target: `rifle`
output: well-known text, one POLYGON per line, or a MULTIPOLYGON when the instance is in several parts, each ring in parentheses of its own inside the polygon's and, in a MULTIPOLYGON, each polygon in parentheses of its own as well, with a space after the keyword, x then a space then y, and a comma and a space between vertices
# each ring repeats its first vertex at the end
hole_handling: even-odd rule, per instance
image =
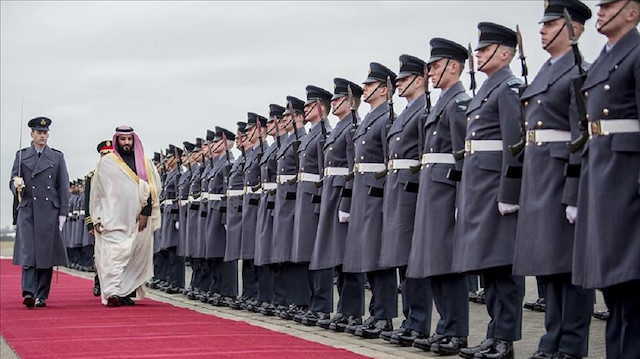
MULTIPOLYGON (((292 144, 294 151, 295 158, 296 174, 298 173, 299 162, 299 158, 298 149, 300 145, 300 141, 298 131, 297 124, 295 120, 295 112, 293 106, 290 101, 288 104, 288 109, 291 114, 292 118, 294 131, 296 139, 292 144)), ((285 182, 289 185, 294 185, 297 181, 297 176, 285 182)), ((303 118, 305 117, 307 116, 303 116, 303 118)))
MULTIPOLYGON (((522 71, 522 75, 525 83, 518 88, 519 97, 521 98, 528 86, 528 68, 526 62, 526 57, 524 51, 521 32, 518 25, 516 27, 516 33, 518 45, 519 58, 521 63, 522 71)), ((525 112, 524 108, 521 104, 520 108, 521 114, 521 139, 516 143, 508 146, 508 150, 511 155, 516 156, 524 150, 526 143, 526 136, 527 130, 525 126, 524 127, 525 112)))
MULTIPOLYGON (((390 124, 387 129, 388 129, 392 126, 395 119, 393 104, 393 93, 394 95, 393 86, 390 76, 387 76, 387 82, 386 80, 387 90, 387 103, 389 106, 389 116, 390 124)), ((384 170, 374 174, 375 179, 380 179, 386 176, 388 172, 388 168, 384 170)), ((388 153, 389 144, 387 140, 386 147, 388 153)))
POLYGON ((432 107, 432 104, 430 95, 431 93, 429 83, 429 77, 430 79, 429 72, 429 65, 425 63, 425 81, 424 85, 426 100, 426 114, 429 115, 431 111, 432 107))
POLYGON ((476 92, 477 86, 475 75, 476 73, 475 68, 475 64, 473 56, 473 52, 470 42, 468 45, 468 61, 470 80, 470 85, 469 87, 472 92, 474 98, 476 96, 476 92))
POLYGON ((575 93, 577 109, 579 114, 579 120, 580 136, 572 141, 567 143, 566 146, 571 153, 574 153, 581 149, 587 141, 589 137, 588 130, 588 123, 585 99, 582 93, 582 87, 586 78, 586 73, 582 64, 582 56, 578 46, 579 42, 574 32, 572 25, 572 18, 566 9, 564 9, 564 16, 567 29, 570 37, 572 50, 574 55, 576 65, 578 65, 579 75, 574 77, 571 82, 575 93))
POLYGON ((352 119, 352 124, 354 131, 357 130, 358 126, 357 110, 355 102, 355 99, 350 85, 348 85, 347 90, 348 94, 349 108, 351 113, 352 119))
MULTIPOLYGON (((21 102, 20 130, 19 149, 18 154, 19 158, 18 169, 18 177, 21 178, 21 174, 22 152, 22 148, 23 126, 23 111, 24 97, 22 97, 21 102)), ((18 201, 18 203, 20 203, 22 199, 22 188, 24 184, 22 182, 17 186, 16 190, 18 201)))
POLYGON ((160 152, 160 159, 162 171, 163 173, 161 177, 161 181, 164 183, 168 174, 167 171, 165 160, 164 149, 161 149, 160 152))

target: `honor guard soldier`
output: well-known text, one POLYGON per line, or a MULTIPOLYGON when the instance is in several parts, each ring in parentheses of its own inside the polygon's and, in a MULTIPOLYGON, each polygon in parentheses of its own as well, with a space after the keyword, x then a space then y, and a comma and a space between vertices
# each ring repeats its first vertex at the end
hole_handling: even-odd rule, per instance
MULTIPOLYGON (((190 157, 195 148, 194 144, 184 140, 183 145, 184 149, 183 156, 181 163, 187 166, 181 169, 182 173, 178 182, 177 200, 179 207, 179 220, 177 224, 179 232, 179 239, 177 247, 177 255, 186 261, 186 244, 187 240, 186 233, 186 224, 188 209, 188 200, 190 185, 192 171, 191 170, 191 161, 190 157)), ((190 286, 182 291, 185 295, 193 291, 194 288, 190 286)))
POLYGON ((270 302, 272 295, 270 285, 269 273, 264 267, 256 268, 254 263, 256 236, 256 227, 259 203, 262 189, 258 186, 260 182, 260 169, 259 164, 264 151, 264 133, 263 129, 266 125, 267 118, 250 111, 247 115, 247 123, 246 156, 243 181, 244 189, 242 219, 242 240, 241 247, 243 296, 253 298, 251 302, 246 304, 246 309, 255 310, 264 302, 270 302), (260 291, 260 283, 263 284, 260 291))
POLYGON ((236 137, 233 132, 216 126, 214 136, 211 143, 212 169, 208 175, 205 195, 208 199, 207 220, 204 231, 205 245, 205 255, 211 275, 211 285, 210 289, 211 293, 207 303, 218 306, 225 306, 232 305, 238 293, 238 280, 237 261, 224 261, 227 233, 225 226, 227 204, 225 199, 228 177, 232 165, 233 155, 228 151, 236 137))
POLYGON ((196 298, 204 303, 208 303, 210 298, 215 293, 211 290, 213 278, 210 269, 210 264, 205 252, 206 243, 209 239, 206 233, 206 228, 208 221, 208 204, 209 200, 208 191, 208 183, 213 164, 211 153, 210 149, 215 135, 215 131, 207 130, 202 147, 201 159, 203 160, 200 176, 200 194, 199 199, 200 201, 197 230, 198 239, 194 253, 194 257, 199 258, 201 262, 203 281, 207 284, 203 287, 201 292, 196 298))
POLYGON ((376 173, 386 170, 387 148, 387 133, 389 126, 393 121, 393 112, 387 101, 387 96, 394 92, 396 74, 383 65, 374 62, 369 65, 369 73, 364 82, 364 101, 370 104, 371 108, 354 134, 355 162, 350 220, 347 235, 343 271, 351 273, 366 273, 375 299, 370 308, 370 317, 360 326, 346 326, 345 331, 367 339, 378 338, 381 332, 393 330, 392 319, 397 316, 397 277, 395 268, 384 268, 380 266, 380 255, 383 217, 382 213, 385 178, 376 178, 376 173))
MULTIPOLYGON (((226 194, 226 217, 227 233, 225 249, 224 261, 237 263, 241 256, 241 246, 243 226, 242 222, 244 183, 244 169, 246 157, 245 140, 246 142, 246 122, 237 122, 237 130, 235 140, 236 147, 240 150, 241 156, 233 163, 228 176, 228 184, 226 194)), ((228 306, 234 309, 241 309, 245 302, 252 299, 243 292, 241 296, 228 306)))
POLYGON ((162 253, 163 259, 166 264, 166 269, 165 278, 160 278, 165 282, 157 288, 169 294, 177 293, 184 287, 185 281, 185 265, 183 257, 177 255, 177 249, 179 238, 179 214, 178 193, 179 183, 181 176, 182 165, 181 160, 182 150, 173 145, 169 145, 165 159, 167 174, 164 181, 164 198, 161 203, 163 208, 162 217, 162 253))
POLYGON ((470 100, 460 79, 468 53, 464 47, 450 40, 439 38, 430 40, 431 54, 429 61, 429 77, 434 87, 442 90, 439 100, 429 114, 424 125, 419 189, 414 228, 407 272, 407 278, 429 278, 433 299, 441 318, 434 334, 428 338, 417 338, 412 346, 441 355, 457 355, 461 348, 467 347, 467 337, 469 333, 469 308, 467 296, 468 285, 466 275, 455 272, 452 268, 455 225, 455 214, 457 194, 457 184, 449 173, 456 173, 462 169, 462 162, 456 162, 453 153, 464 149, 464 141, 466 126, 466 118, 465 113, 470 100))
POLYGON ((478 346, 461 350, 462 357, 491 358, 514 358, 513 341, 521 339, 522 301, 524 294, 524 278, 512 275, 512 267, 516 232, 518 204, 520 189, 520 179, 508 177, 507 169, 518 167, 521 163, 508 150, 508 145, 517 143, 520 137, 521 116, 518 89, 523 82, 512 74, 509 65, 515 55, 517 41, 516 32, 501 25, 483 22, 478 25, 480 32, 476 56, 478 60, 478 69, 489 76, 467 108, 467 128, 465 142, 465 154, 456 227, 453 270, 460 272, 479 272, 484 276, 488 315, 492 318, 487 330, 486 339, 478 346))
POLYGON ((204 142, 202 138, 196 138, 194 149, 190 155, 190 170, 191 174, 189 188, 189 194, 187 199, 186 238, 185 256, 190 258, 192 273, 190 286, 194 288, 191 292, 187 293, 187 297, 192 300, 198 299, 198 295, 206 293, 210 284, 209 282, 208 269, 205 265, 203 255, 200 251, 199 243, 201 238, 201 233, 198 225, 200 221, 199 208, 200 210, 201 175, 204 168, 204 155, 202 148, 204 142))
MULTIPOLYGON (((400 68, 396 83, 399 96, 407 99, 407 106, 392 124, 387 135, 388 149, 383 215, 382 241, 380 255, 380 266, 384 268, 398 268, 402 275, 402 303, 404 318, 401 327, 394 331, 381 333, 381 338, 403 346, 411 346, 415 339, 423 339, 429 336, 431 318, 432 296, 428 280, 424 278, 406 278, 405 274, 408 263, 414 227, 415 211, 419 186, 419 171, 412 169, 420 167, 420 145, 423 141, 423 125, 427 112, 427 104, 425 90, 425 75, 426 63, 419 58, 409 55, 400 55, 400 68)), ((390 291, 396 288, 385 288, 390 291)))
MULTIPOLYGON (((89 235, 89 249, 91 257, 91 263, 92 271, 95 271, 94 254, 95 234, 93 222, 90 213, 89 206, 91 187, 91 181, 94 174, 94 169, 87 174, 85 184, 85 197, 84 201, 85 211, 85 225, 89 235)), ((101 157, 113 152, 113 146, 111 140, 104 140, 97 145, 96 149, 100 156, 101 157)), ((97 272, 94 278, 94 284, 92 290, 93 296, 100 296, 101 290, 97 272)))
POLYGON ((45 117, 37 117, 28 122, 31 132, 32 146, 18 150, 13 164, 9 186, 13 193, 18 199, 16 233, 13 255, 13 264, 22 266, 22 279, 21 283, 23 303, 27 308, 38 307, 45 307, 49 294, 53 270, 53 266, 69 264, 61 234, 69 209, 69 180, 64 155, 59 151, 51 148, 47 145, 51 120, 45 117))
POLYGON ((325 329, 344 331, 347 325, 361 325, 364 312, 364 291, 365 273, 344 273, 342 267, 351 201, 350 193, 353 183, 344 177, 353 171, 354 157, 353 134, 360 120, 357 112, 363 91, 361 87, 352 82, 342 78, 334 78, 334 94, 331 99, 332 113, 340 119, 324 145, 324 159, 323 180, 318 227, 309 269, 313 271, 331 269, 337 272, 337 287, 339 298, 336 310, 336 314, 333 318, 318 320, 317 325, 325 329))
POLYGON ((597 25, 598 32, 608 37, 606 45, 587 73, 581 94, 586 100, 586 117, 590 137, 582 153, 583 159, 579 190, 573 268, 573 284, 588 288, 601 288, 610 313, 606 331, 606 350, 608 358, 640 358, 640 352, 640 268, 640 124, 640 35, 637 28, 640 18, 640 1, 626 1, 604 0, 599 2, 597 25))
POLYGON ((307 99, 305 106, 305 119, 310 125, 309 134, 302 140, 298 150, 299 168, 297 179, 298 183, 295 208, 292 247, 292 262, 303 267, 308 279, 309 311, 294 318, 298 322, 308 326, 315 326, 318 320, 328 319, 333 309, 333 269, 326 269, 309 271, 309 266, 316 237, 321 199, 319 185, 323 171, 323 147, 331 128, 327 118, 330 110, 331 93, 319 87, 310 85, 306 87, 307 99))
POLYGON ((570 152, 566 145, 571 139, 571 127, 578 125, 579 119, 574 100, 571 108, 573 90, 572 79, 581 73, 571 48, 571 39, 567 26, 571 26, 577 38, 583 33, 585 21, 591 17, 591 10, 579 0, 549 0, 545 9, 540 32, 543 48, 551 57, 544 64, 532 83, 526 88, 521 97, 523 107, 527 142, 524 149, 524 156, 520 204, 513 271, 514 275, 531 276, 535 275, 545 288, 546 298, 545 333, 540 340, 538 351, 530 358, 581 358, 587 356, 589 326, 594 302, 594 292, 571 284, 571 266, 573 254, 574 225, 566 219, 566 206, 575 206, 577 201, 577 178, 565 177, 564 170, 569 162, 570 152), (568 25, 562 13, 567 10, 573 22, 568 25))
POLYGON ((308 284, 308 280, 304 265, 296 265, 291 263, 292 243, 297 186, 296 178, 298 171, 298 149, 301 141, 306 135, 303 122, 304 116, 304 101, 292 96, 286 96, 287 104, 282 121, 288 134, 276 154, 277 168, 277 181, 276 198, 274 212, 272 258, 275 263, 282 263, 281 270, 277 275, 276 281, 282 280, 288 283, 286 299, 289 306, 286 310, 282 310, 277 313, 279 317, 288 320, 292 320, 296 314, 305 314, 309 305, 308 284))
MULTIPOLYGON (((161 253, 162 237, 162 230, 158 230, 153 233, 153 267, 154 267, 152 280, 156 280, 159 278, 165 278, 166 266, 163 260, 163 257, 161 253)), ((161 184, 161 188, 159 189, 158 198, 161 205, 164 198, 164 184, 166 175, 166 171, 163 170, 164 165, 161 154, 158 152, 154 152, 152 162, 160 176, 161 184)), ((163 211, 162 206, 161 207, 161 216, 163 211)))
MULTIPOLYGON (((263 303, 258 309, 260 313, 269 316, 275 315, 277 310, 285 309, 287 305, 286 298, 286 289, 287 283, 281 280, 282 276, 277 275, 281 265, 273 262, 272 256, 273 228, 273 214, 275 206, 275 198, 277 186, 276 180, 277 170, 276 154, 281 145, 282 140, 281 136, 285 136, 286 132, 281 125, 282 118, 285 108, 276 104, 269 104, 269 117, 266 124, 266 135, 271 136, 275 139, 272 144, 266 148, 259 162, 260 174, 260 187, 261 191, 256 224, 256 237, 254 263, 255 267, 262 267, 269 271, 269 283, 259 283, 260 287, 266 287, 265 291, 271 291, 270 303, 263 303)), ((263 290, 259 288, 259 292, 263 290)))

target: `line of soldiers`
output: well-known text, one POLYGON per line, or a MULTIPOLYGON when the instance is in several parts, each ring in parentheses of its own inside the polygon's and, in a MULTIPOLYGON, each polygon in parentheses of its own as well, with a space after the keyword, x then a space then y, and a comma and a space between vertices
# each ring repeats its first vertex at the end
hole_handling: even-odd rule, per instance
POLYGON ((513 342, 520 339, 525 275, 537 276, 546 292, 546 331, 533 358, 578 358, 586 356, 595 287, 602 290, 611 315, 606 327, 607 358, 639 358, 640 348, 632 341, 640 336, 640 129, 637 121, 640 110, 640 2, 636 0, 600 0, 597 28, 609 41, 589 70, 576 45, 592 12, 578 0, 547 0, 541 24, 542 46, 550 57, 530 85, 519 32, 494 23, 481 22, 476 55, 478 69, 489 77, 476 91, 475 65, 471 49, 444 38, 432 38, 429 61, 402 54, 398 74, 381 64, 372 62, 362 87, 345 79, 335 77, 333 94, 317 86, 306 86, 306 101, 287 95, 286 106, 269 105, 269 118, 250 112, 235 133, 220 127, 180 147, 171 145, 155 158, 163 179, 162 203, 163 223, 154 245, 156 276, 149 286, 215 305, 248 310, 371 339, 381 338, 393 344, 415 347, 441 355, 457 355, 467 358, 514 358, 513 342), (489 322, 485 341, 468 348, 469 314, 467 273, 483 276, 489 322), (393 330, 392 319, 398 316, 397 271, 402 277, 402 326, 393 330), (516 77, 508 67, 519 52, 525 80, 516 77), (460 79, 468 60, 473 98, 468 95, 460 79), (393 94, 406 98, 407 106, 397 117, 393 110, 393 94), (187 289, 184 282, 185 258, 191 263, 192 275, 187 289), (365 280, 369 282, 373 294, 365 316, 365 280), (429 83, 442 91, 438 101, 432 106, 429 83), (440 317, 434 332, 430 327, 433 302, 440 317), (357 113, 361 100, 372 108, 362 120, 357 113), (337 273, 338 303, 333 305, 333 273, 337 273), (238 297, 238 260, 242 265, 242 295, 238 297), (333 130, 327 118, 330 112, 340 119, 333 130), (242 154, 237 159, 230 151, 233 141, 242 154))

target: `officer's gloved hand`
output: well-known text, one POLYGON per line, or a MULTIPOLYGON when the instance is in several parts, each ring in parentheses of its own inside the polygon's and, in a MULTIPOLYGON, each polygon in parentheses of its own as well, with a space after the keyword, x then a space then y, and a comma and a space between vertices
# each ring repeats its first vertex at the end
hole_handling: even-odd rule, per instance
POLYGON ((178 230, 179 230, 179 224, 180 224, 177 220, 175 223, 175 229, 178 230))
POLYGON ((338 218, 340 223, 348 223, 350 219, 350 213, 339 211, 338 214, 338 218))
POLYGON ((575 224, 577 217, 577 211, 578 211, 576 206, 567 206, 565 211, 566 213, 566 217, 569 223, 571 224, 575 224))
POLYGON ((498 202, 498 209, 501 215, 505 215, 509 214, 514 213, 519 210, 519 205, 498 202))
POLYGON ((13 179, 14 188, 22 187, 24 186, 24 182, 22 177, 14 176, 13 179))
POLYGON ((63 228, 67 218, 66 216, 59 216, 58 219, 59 231, 62 231, 63 228))

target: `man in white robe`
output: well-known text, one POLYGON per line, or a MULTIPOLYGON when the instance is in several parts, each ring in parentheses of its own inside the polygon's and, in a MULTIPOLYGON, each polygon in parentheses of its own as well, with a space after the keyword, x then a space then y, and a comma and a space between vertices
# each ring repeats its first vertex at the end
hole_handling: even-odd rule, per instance
POLYGON ((91 185, 90 209, 94 224, 95 234, 95 264, 101 285, 101 302, 108 306, 133 305, 135 300, 144 298, 144 283, 153 276, 153 232, 161 227, 158 193, 161 183, 156 168, 144 155, 143 147, 138 137, 129 126, 117 127, 113 138, 114 152, 101 158, 95 170, 91 185))

